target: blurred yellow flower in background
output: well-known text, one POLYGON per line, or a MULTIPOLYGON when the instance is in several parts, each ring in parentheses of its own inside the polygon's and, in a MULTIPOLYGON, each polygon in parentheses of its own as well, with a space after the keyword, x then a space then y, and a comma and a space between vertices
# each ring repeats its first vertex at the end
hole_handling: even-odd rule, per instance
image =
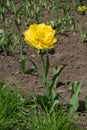
POLYGON ((87 7, 85 6, 79 6, 78 9, 78 11, 83 12, 85 12, 87 9, 87 7))
POLYGON ((52 28, 50 25, 47 25, 43 23, 39 24, 35 24, 35 23, 31 25, 30 26, 24 33, 24 41, 30 45, 38 49, 46 49, 53 48, 54 42, 55 44, 57 40, 55 36, 55 30, 53 29, 52 28))

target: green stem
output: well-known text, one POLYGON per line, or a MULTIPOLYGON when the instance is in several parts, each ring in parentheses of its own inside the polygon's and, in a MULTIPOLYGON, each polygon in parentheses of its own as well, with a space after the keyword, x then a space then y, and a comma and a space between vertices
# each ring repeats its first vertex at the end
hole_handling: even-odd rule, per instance
POLYGON ((43 85, 45 88, 46 90, 47 86, 46 80, 45 76, 46 78, 45 74, 46 68, 44 59, 41 49, 40 51, 40 55, 42 63, 43 75, 43 85))
POLYGON ((45 64, 43 55, 41 49, 40 51, 40 56, 41 58, 43 71, 45 72, 45 64))
POLYGON ((48 87, 47 83, 47 79, 50 65, 49 61, 48 50, 45 50, 46 54, 46 61, 44 61, 44 58, 41 51, 40 50, 40 55, 42 63, 43 73, 43 85, 46 91, 47 96, 48 95, 48 91, 46 90, 48 90, 47 85, 48 87))

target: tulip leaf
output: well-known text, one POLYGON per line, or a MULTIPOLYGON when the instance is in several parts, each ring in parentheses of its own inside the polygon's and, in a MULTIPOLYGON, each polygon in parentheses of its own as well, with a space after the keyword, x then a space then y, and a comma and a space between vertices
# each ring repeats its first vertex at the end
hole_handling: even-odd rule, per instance
POLYGON ((41 74, 39 69, 32 59, 30 59, 30 60, 34 67, 36 72, 37 72, 38 75, 40 80, 41 80, 42 84, 43 82, 43 78, 41 74))
POLYGON ((60 65, 62 66, 54 67, 53 71, 53 75, 51 81, 48 86, 48 94, 51 95, 53 87, 54 87, 56 80, 60 73, 64 67, 65 66, 60 65))
POLYGON ((70 109, 70 113, 76 112, 78 108, 79 105, 78 98, 81 88, 81 83, 79 81, 75 81, 72 85, 72 90, 70 100, 70 105, 71 105, 70 109))

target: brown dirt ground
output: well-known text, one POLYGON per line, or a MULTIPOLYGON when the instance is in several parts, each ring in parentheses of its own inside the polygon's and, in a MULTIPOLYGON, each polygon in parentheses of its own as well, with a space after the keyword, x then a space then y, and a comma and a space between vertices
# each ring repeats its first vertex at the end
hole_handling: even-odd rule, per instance
MULTIPOLYGON (((87 13, 83 18, 80 13, 76 18, 76 30, 75 32, 71 32, 68 30, 66 31, 64 35, 59 34, 57 35, 58 41, 55 45, 54 48, 54 52, 51 54, 50 52, 49 54, 51 66, 50 69, 49 80, 51 76, 51 71, 54 66, 62 65, 66 65, 65 67, 61 73, 58 79, 58 82, 63 83, 63 85, 60 85, 60 89, 64 89, 64 85, 67 81, 71 81, 72 82, 76 80, 80 81, 82 82, 81 91, 79 98, 80 101, 84 101, 84 99, 87 94, 87 42, 83 43, 79 32, 78 29, 78 25, 81 21, 85 21, 84 23, 84 27, 87 27, 87 13)), ((19 52, 17 49, 14 55, 9 54, 8 56, 5 56, 3 52, 0 53, 0 80, 8 81, 8 82, 12 84, 14 83, 18 85, 22 90, 27 92, 28 93, 34 92, 35 93, 39 93, 43 92, 43 89, 36 74, 37 73, 27 74, 25 75, 20 72, 20 65, 19 52)), ((24 43, 24 51, 26 59, 26 66, 28 69, 31 65, 31 64, 29 60, 30 56, 31 56, 41 69, 41 67, 40 58, 38 57, 37 56, 35 49, 31 48, 31 47, 24 43)), ((65 90, 64 95, 67 101, 69 98, 70 93, 67 90, 66 92, 65 90)), ((46 21, 47 15, 44 16, 46 16, 44 21, 46 21)), ((87 123, 86 120, 84 119, 85 124, 87 123)))

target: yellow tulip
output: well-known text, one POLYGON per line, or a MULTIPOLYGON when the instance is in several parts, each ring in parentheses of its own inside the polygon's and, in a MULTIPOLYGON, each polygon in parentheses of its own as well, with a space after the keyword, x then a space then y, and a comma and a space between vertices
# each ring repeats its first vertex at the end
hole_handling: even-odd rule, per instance
POLYGON ((78 11, 83 12, 85 12, 87 9, 87 7, 85 6, 79 6, 78 9, 78 11))
POLYGON ((46 49, 53 48, 54 42, 55 44, 57 40, 55 36, 55 30, 53 29, 52 28, 50 25, 47 25, 43 23, 39 24, 35 24, 35 23, 31 25, 30 26, 24 33, 24 41, 30 45, 38 49, 46 49))

